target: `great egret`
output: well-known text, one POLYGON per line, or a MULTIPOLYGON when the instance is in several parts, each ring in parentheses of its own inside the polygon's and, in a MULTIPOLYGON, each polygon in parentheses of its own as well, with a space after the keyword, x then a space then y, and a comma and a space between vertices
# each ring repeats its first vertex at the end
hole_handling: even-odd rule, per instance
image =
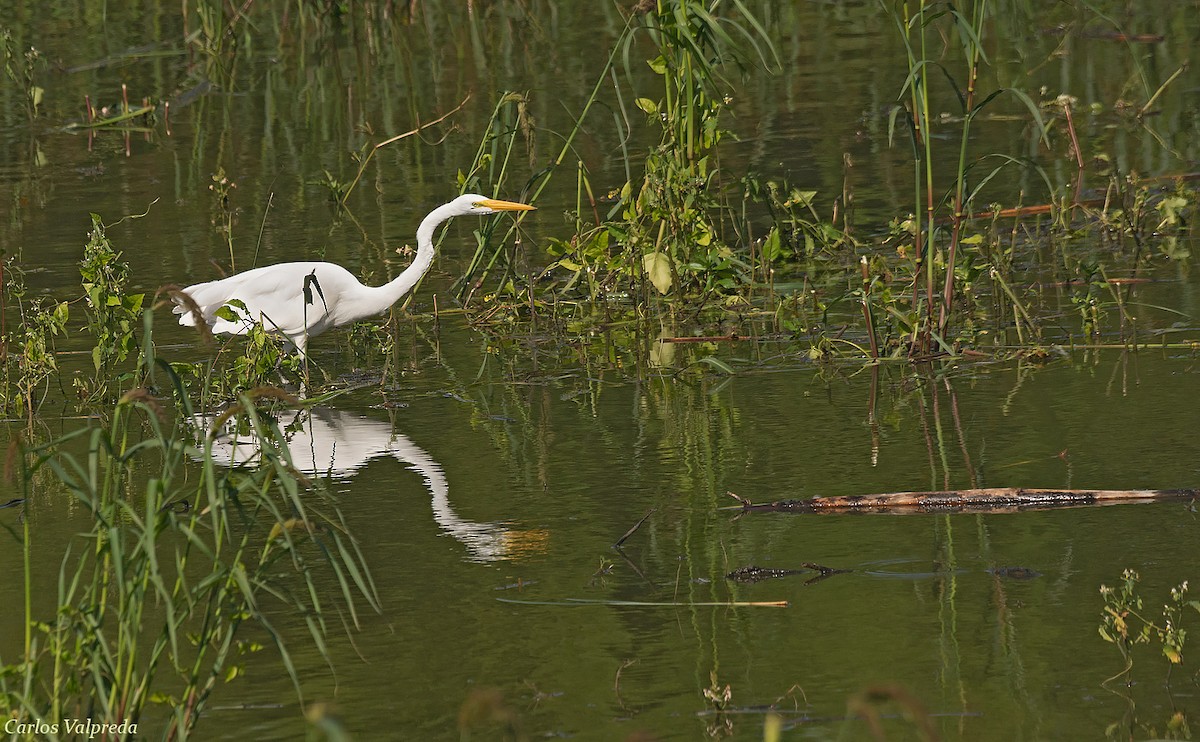
MULTIPOLYGON (((433 233, 439 225, 455 216, 492 214, 501 211, 526 211, 536 208, 527 204, 491 199, 475 194, 465 194, 435 209, 424 218, 417 231, 417 253, 411 265, 392 281, 377 287, 364 286, 345 267, 329 262, 289 262, 252 269, 223 279, 192 285, 183 290, 197 305, 204 320, 215 334, 246 334, 256 322, 282 335, 304 356, 309 339, 329 329, 381 314, 411 290, 430 268, 434 256, 433 233), (229 312, 217 313, 226 306, 229 312)), ((178 299, 174 310, 183 326, 196 326, 196 315, 178 299)))

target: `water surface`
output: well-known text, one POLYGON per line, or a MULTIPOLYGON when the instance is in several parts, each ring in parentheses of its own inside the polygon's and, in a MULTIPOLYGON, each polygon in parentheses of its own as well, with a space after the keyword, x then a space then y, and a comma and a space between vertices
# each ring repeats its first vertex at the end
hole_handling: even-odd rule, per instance
MULTIPOLYGON (((1200 358, 1186 349, 1073 351, 1041 363, 952 361, 929 366, 812 365, 802 343, 732 343, 678 348, 663 368, 598 354, 589 361, 531 334, 507 345, 448 314, 437 324, 396 319, 398 387, 343 396, 301 425, 292 456, 338 494, 378 585, 383 610, 332 643, 333 671, 304 642, 300 617, 272 616, 292 642, 307 701, 324 704, 356 738, 456 739, 463 706, 507 712, 530 737, 699 739, 703 734, 760 740, 765 706, 784 713, 788 739, 865 738, 866 726, 846 719, 848 702, 879 686, 916 698, 947 740, 1100 739, 1114 723, 1125 737, 1164 735, 1171 714, 1197 715, 1194 679, 1149 649, 1135 654, 1134 686, 1104 682, 1123 668, 1118 652, 1099 638, 1100 586, 1139 569, 1148 616, 1156 617, 1170 587, 1195 577, 1195 511, 1188 502, 989 515, 823 516, 730 512, 729 490, 756 501, 927 489, 1016 486, 1114 489, 1196 487, 1200 358), (741 566, 795 569, 807 562, 849 571, 809 584, 807 574, 742 585, 724 577, 741 566), (733 601, 788 601, 788 608, 696 606, 733 601), (696 360, 712 353, 739 371, 731 378, 696 360), (725 715, 703 692, 730 693, 725 715), (619 551, 611 545, 649 513, 619 551), (680 606, 613 605, 615 600, 680 606)), ((219 167, 237 184, 230 197, 236 267, 312 257, 338 261, 373 282, 398 273, 420 216, 456 192, 455 172, 470 162, 500 93, 526 90, 540 132, 522 167, 534 172, 556 153, 623 23, 612 8, 586 4, 492 2, 474 12, 423 2, 412 22, 302 25, 279 8, 261 12, 226 67, 210 69, 184 46, 179 9, 0 3, 21 46, 36 45, 49 59, 43 115, 30 126, 11 87, 0 87, 0 194, 8 205, 0 247, 19 256, 32 293, 73 298, 90 211, 113 223, 126 214, 147 214, 109 229, 132 266, 135 290, 210 279, 231 262, 223 207, 209 187, 219 167), (66 133, 60 126, 81 116, 83 95, 112 106, 124 81, 133 95, 187 101, 150 133, 66 133), (454 108, 469 92, 472 100, 450 127, 382 150, 341 214, 320 182, 353 177, 355 150, 454 108), (151 42, 159 55, 124 56, 151 42), (80 13, 97 32, 79 36, 80 13)), ((777 75, 753 69, 732 94, 737 135, 721 152, 730 173, 758 172, 816 190, 823 214, 850 182, 866 244, 913 204, 909 149, 889 146, 887 112, 904 80, 903 51, 891 22, 871 3, 759 4, 782 59, 777 75)), ((1196 23, 1177 3, 1144 3, 1120 18, 1130 29, 1166 37, 1151 46, 1040 32, 1072 18, 1009 3, 994 23, 995 85, 1019 85, 1041 100, 1065 91, 1103 109, 1080 117, 1090 152, 1107 152, 1124 172, 1159 174, 1195 169, 1195 73, 1180 78, 1147 124, 1114 114, 1115 101, 1161 82, 1193 54, 1196 23)), ((304 716, 277 657, 266 651, 215 696, 198 732, 206 739, 292 739, 304 733, 304 716)), ((1131 292, 1149 328, 1195 327, 1197 281, 1190 262, 1151 264, 1157 282, 1131 292)), ((1075 178, 1063 136, 1042 150, 1020 116, 995 116, 974 128, 977 149, 1034 156, 1058 188, 1075 178)), ((625 177, 618 100, 606 90, 607 113, 590 118, 575 151, 600 193, 620 187, 625 177)), ((28 508, 47 601, 66 542, 85 527, 65 494, 47 489, 28 508)), ((555 176, 523 238, 531 263, 545 263, 543 238, 568 235, 575 171, 555 176)), ((447 290, 473 253, 472 224, 454 223, 414 309, 452 305, 447 290)), ((352 369, 344 334, 314 340, 313 357, 335 377, 352 369)), ((1009 203, 1046 197, 1041 179, 1016 171, 993 184, 1009 203)), ((2 634, 19 636, 21 593, 16 574, 0 588, 2 634)), ((181 360, 206 357, 195 337, 160 320, 159 341, 181 360)), ((62 400, 46 406, 38 430, 47 437, 82 424, 62 400)), ((624 146, 642 150, 656 140, 638 112, 624 146)), ((909 734, 901 705, 881 705, 889 733, 909 734)), ((1047 293, 1063 306, 1061 340, 1080 334, 1065 294, 1047 293)), ((651 93, 653 81, 638 62, 628 81, 651 93)), ((20 546, 3 539, 0 559, 18 565, 20 546)), ((65 357, 66 375, 85 372, 86 357, 65 357)), ((944 179, 954 170, 955 149, 934 165, 944 179)), ((88 350, 78 335, 62 340, 61 351, 88 350)), ((519 177, 496 197, 521 197, 519 177)))

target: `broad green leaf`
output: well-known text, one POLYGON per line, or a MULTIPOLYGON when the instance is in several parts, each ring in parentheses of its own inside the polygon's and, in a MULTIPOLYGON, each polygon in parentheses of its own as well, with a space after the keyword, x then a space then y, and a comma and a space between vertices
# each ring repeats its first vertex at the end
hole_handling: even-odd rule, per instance
POLYGON ((774 261, 782 255, 781 238, 778 227, 773 227, 767 237, 762 248, 762 253, 765 260, 770 261, 774 261))
POLYGON ((228 305, 224 305, 214 312, 215 316, 226 321, 232 322, 236 322, 241 319, 235 311, 228 305))
POLYGON ((608 230, 602 230, 593 234, 584 247, 583 254, 588 257, 595 258, 604 255, 607 251, 610 238, 610 234, 608 230))
POLYGON ((658 251, 644 254, 643 259, 644 269, 648 278, 660 294, 666 294, 670 291, 672 284, 672 276, 670 258, 664 254, 658 251))
POLYGON ((636 105, 647 114, 654 115, 658 113, 658 103, 648 98, 640 97, 635 100, 636 105))

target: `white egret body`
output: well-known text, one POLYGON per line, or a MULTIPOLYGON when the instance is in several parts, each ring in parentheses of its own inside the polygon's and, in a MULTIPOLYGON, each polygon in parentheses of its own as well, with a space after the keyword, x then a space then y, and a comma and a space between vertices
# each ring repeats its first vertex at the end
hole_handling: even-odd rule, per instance
MULTIPOLYGON (((381 314, 409 292, 428 271, 434 257, 433 234, 438 225, 456 216, 492 214, 501 211, 523 211, 535 208, 525 204, 491 199, 475 194, 466 194, 433 210, 422 221, 417 231, 417 253, 411 265, 392 281, 377 287, 364 286, 348 270, 334 263, 309 261, 282 263, 253 269, 223 279, 192 285, 182 290, 196 303, 204 320, 215 334, 246 334, 254 324, 261 323, 266 329, 282 334, 303 356, 309 339, 329 329, 381 314), (218 317, 217 311, 228 306, 235 319, 218 317), (235 300, 240 301, 244 308, 229 303, 235 300)), ((182 326, 196 326, 196 315, 178 302, 174 310, 182 326)))

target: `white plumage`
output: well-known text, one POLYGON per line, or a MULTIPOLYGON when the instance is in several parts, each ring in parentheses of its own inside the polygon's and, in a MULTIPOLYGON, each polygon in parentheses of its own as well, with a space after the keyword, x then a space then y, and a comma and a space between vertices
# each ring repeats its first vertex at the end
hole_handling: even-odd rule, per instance
MULTIPOLYGON (((485 215, 503 211, 523 211, 535 208, 525 204, 490 199, 476 194, 466 194, 435 209, 424 218, 417 231, 418 252, 411 265, 389 283, 376 287, 364 286, 348 270, 334 263, 309 261, 284 263, 252 269, 223 279, 192 285, 182 290, 197 304, 204 320, 215 334, 246 334, 256 322, 282 335, 303 355, 309 339, 329 329, 381 314, 411 290, 430 268, 434 256, 433 233, 440 224, 458 215, 485 215), (237 319, 219 318, 218 311, 226 305, 237 319), (238 300, 245 308, 229 303, 238 300)), ((195 314, 178 301, 174 310, 182 326, 196 325, 195 314)))

